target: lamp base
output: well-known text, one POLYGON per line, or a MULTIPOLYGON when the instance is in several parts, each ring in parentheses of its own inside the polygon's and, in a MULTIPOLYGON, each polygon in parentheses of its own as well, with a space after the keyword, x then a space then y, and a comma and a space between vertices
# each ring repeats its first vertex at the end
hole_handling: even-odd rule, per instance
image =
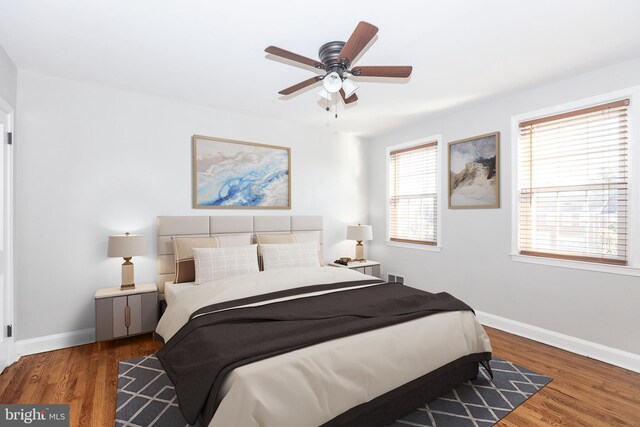
POLYGON ((120 290, 131 289, 135 289, 134 278, 134 266, 132 262, 130 262, 131 257, 127 257, 122 265, 122 278, 120 290))
POLYGON ((362 241, 357 241, 357 243, 355 247, 355 257, 354 261, 361 262, 366 262, 366 260, 364 257, 364 247, 362 243, 362 241))

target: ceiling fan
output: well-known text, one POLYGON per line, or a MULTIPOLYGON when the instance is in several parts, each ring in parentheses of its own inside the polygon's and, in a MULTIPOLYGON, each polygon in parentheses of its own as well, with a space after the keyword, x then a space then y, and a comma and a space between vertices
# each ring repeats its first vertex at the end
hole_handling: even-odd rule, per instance
POLYGON ((378 27, 361 20, 347 42, 337 41, 327 42, 319 48, 319 60, 308 58, 271 45, 265 49, 267 53, 310 66, 325 73, 308 79, 278 92, 282 95, 288 95, 321 81, 324 85, 319 95, 328 100, 332 99, 330 95, 339 92, 345 104, 349 104, 359 99, 355 93, 358 88, 348 77, 355 76, 405 78, 411 76, 412 66, 361 66, 353 67, 353 61, 362 51, 378 32, 378 27))

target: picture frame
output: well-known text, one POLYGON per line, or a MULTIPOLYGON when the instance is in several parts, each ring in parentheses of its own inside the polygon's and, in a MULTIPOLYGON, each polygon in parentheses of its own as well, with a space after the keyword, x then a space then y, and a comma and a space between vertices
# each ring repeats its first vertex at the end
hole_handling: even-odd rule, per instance
POLYGON ((197 209, 291 209, 291 148, 198 135, 193 135, 192 142, 193 175, 192 179, 193 195, 193 207, 197 209))
POLYGON ((500 132, 493 132, 448 143, 448 177, 449 209, 491 209, 500 208, 500 132))

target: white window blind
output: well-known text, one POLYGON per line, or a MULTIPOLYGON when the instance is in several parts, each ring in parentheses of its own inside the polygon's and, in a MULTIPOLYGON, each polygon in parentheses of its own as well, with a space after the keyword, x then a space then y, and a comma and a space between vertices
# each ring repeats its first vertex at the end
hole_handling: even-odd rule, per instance
POLYGON ((431 142, 423 145, 391 151, 389 159, 389 235, 390 241, 430 245, 437 245, 437 208, 438 204, 437 187, 437 169, 438 155, 437 142, 431 142))
POLYGON ((627 265, 628 159, 628 131, 627 117, 629 100, 625 99, 601 105, 519 123, 519 242, 521 254, 592 262, 627 265))

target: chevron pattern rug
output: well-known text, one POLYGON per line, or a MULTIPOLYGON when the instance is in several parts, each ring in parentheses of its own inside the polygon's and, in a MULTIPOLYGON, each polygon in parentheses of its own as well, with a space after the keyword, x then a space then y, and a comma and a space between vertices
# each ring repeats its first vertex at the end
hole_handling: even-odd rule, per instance
MULTIPOLYGON (((487 427, 493 425, 551 381, 551 378, 536 373, 504 360, 495 358, 490 362, 494 375, 493 381, 482 368, 476 380, 465 383, 443 396, 417 409, 412 413, 394 423, 389 427, 487 427)), ((162 427, 189 426, 181 415, 177 402, 174 388, 155 356, 153 355, 120 362, 119 367, 115 426, 148 427, 162 427)))

